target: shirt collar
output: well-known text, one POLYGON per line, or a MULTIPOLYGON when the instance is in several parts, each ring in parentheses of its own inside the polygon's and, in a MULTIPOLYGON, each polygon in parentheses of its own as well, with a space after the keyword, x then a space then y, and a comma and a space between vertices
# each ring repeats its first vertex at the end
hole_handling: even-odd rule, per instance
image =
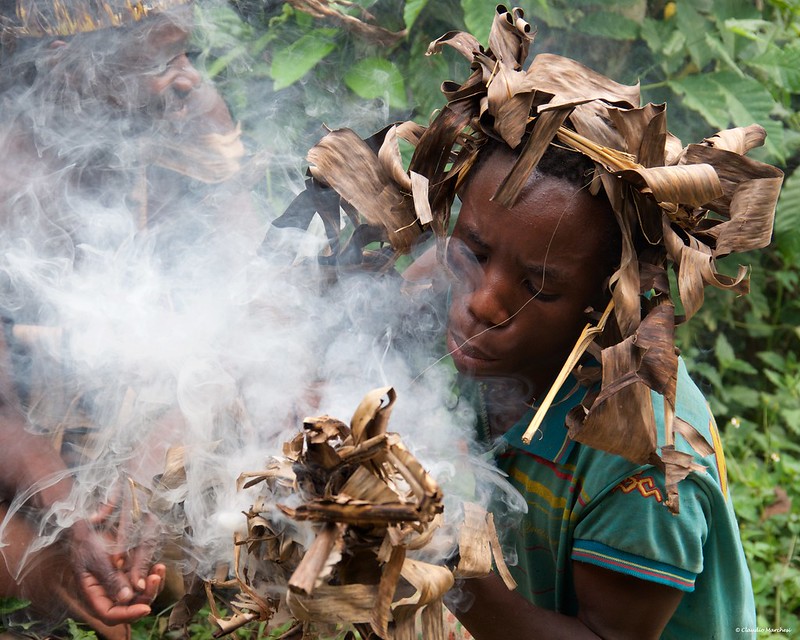
POLYGON ((503 436, 504 445, 545 459, 551 462, 559 463, 565 460, 575 445, 575 441, 569 438, 566 423, 567 413, 582 400, 587 390, 581 386, 571 374, 557 394, 540 427, 531 440, 530 444, 524 444, 521 437, 527 429, 538 407, 534 406, 507 432, 503 436))

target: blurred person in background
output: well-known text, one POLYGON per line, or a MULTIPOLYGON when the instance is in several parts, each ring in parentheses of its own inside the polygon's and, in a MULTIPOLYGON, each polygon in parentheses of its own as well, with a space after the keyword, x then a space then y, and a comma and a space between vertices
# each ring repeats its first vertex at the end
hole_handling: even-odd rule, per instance
MULTIPOLYGON (((129 623, 147 614, 165 579, 165 565, 153 562, 158 546, 157 529, 151 521, 126 517, 120 500, 98 499, 94 510, 75 509, 73 467, 92 459, 93 426, 71 416, 76 413, 54 360, 24 334, 61 331, 59 315, 43 292, 44 286, 96 262, 103 248, 124 246, 135 238, 157 268, 184 276, 178 248, 193 244, 200 251, 221 245, 218 228, 234 229, 224 237, 230 257, 248 254, 241 249, 258 237, 259 224, 241 178, 245 153, 239 130, 219 92, 194 67, 187 54, 194 13, 191 0, 122 1, 1 0, 0 5, 0 229, 4 252, 0 301, 5 329, 0 345, 0 543, 0 596, 30 600, 35 616, 83 619, 105 638, 129 638, 129 623), (55 542, 41 543, 48 534, 55 542)), ((141 458, 162 461, 166 443, 154 443, 141 458)))

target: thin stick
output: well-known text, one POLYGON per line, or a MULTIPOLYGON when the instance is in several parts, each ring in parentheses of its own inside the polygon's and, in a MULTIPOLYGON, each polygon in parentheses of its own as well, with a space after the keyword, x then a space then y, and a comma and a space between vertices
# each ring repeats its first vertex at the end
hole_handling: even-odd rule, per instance
POLYGON ((530 444, 533 436, 539 428, 556 395, 579 360, 596 336, 603 332, 607 320, 614 308, 614 302, 612 298, 596 326, 589 324, 585 326, 576 343, 558 375, 522 437, 523 444, 530 444))

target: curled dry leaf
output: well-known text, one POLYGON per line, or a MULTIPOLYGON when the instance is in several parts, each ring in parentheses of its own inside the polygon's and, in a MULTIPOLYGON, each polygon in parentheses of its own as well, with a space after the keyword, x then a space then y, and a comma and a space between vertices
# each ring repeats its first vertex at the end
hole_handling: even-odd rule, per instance
MULTIPOLYGON (((404 193, 392 177, 392 172, 397 167, 390 161, 388 168, 378 161, 378 156, 362 139, 348 128, 332 131, 308 152, 311 175, 322 184, 332 187, 345 202, 349 203, 365 222, 384 231, 386 240, 399 252, 408 251, 414 239, 419 235, 420 229, 414 225, 417 217, 413 207, 413 199, 409 193, 404 193)), ((391 161, 392 155, 387 153, 383 156, 391 161)))

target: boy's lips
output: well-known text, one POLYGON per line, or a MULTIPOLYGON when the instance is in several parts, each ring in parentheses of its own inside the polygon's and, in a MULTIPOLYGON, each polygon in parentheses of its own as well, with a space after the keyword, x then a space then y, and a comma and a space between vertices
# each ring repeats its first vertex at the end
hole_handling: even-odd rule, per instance
POLYGON ((448 349, 455 359, 460 360, 467 360, 482 361, 487 362, 497 359, 476 347, 472 343, 470 339, 466 339, 450 331, 447 337, 448 349))

